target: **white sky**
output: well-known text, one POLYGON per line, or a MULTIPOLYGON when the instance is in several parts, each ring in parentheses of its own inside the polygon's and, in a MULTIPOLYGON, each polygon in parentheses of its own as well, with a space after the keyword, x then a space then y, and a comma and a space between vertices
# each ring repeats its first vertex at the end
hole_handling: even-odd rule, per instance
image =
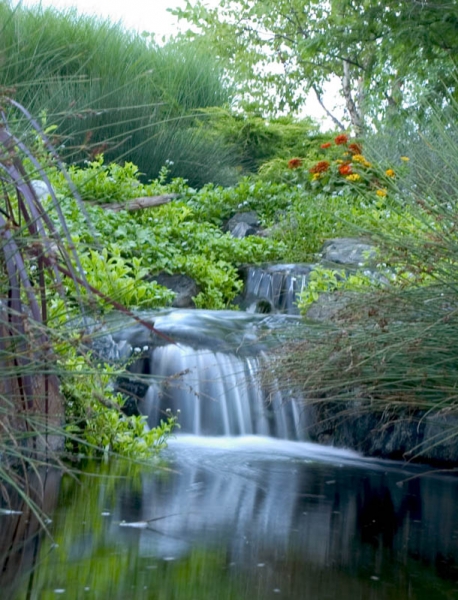
MULTIPOLYGON (((122 21, 127 28, 155 33, 159 37, 173 35, 177 30, 177 19, 167 12, 167 8, 174 8, 178 6, 184 6, 184 0, 40 0, 44 7, 52 6, 58 9, 64 9, 74 6, 82 13, 107 17, 114 21, 122 21)), ((41 4, 37 0, 22 0, 22 4, 27 5, 41 4)), ((216 0, 207 0, 207 4, 216 4, 216 0)))
MULTIPOLYGON (((126 28, 133 29, 142 32, 154 33, 158 42, 163 36, 167 37, 174 34, 178 31, 178 20, 167 11, 168 8, 174 8, 185 5, 185 0, 40 0, 22 0, 22 4, 27 5, 41 4, 46 7, 52 6, 58 9, 65 9, 73 6, 82 13, 107 17, 116 22, 121 20, 126 28)), ((325 114, 312 92, 308 98, 303 114, 310 116, 322 124, 323 129, 334 128, 332 122, 325 114)), ((338 96, 336 84, 332 82, 327 88, 324 100, 329 109, 333 112, 334 104, 342 107, 342 101, 338 96)), ((218 5, 218 0, 206 0, 207 5, 214 6, 218 5)), ((341 118, 342 108, 335 110, 336 115, 341 118)), ((14 0, 15 5, 20 2, 14 0)), ((180 27, 186 28, 185 24, 180 27)))

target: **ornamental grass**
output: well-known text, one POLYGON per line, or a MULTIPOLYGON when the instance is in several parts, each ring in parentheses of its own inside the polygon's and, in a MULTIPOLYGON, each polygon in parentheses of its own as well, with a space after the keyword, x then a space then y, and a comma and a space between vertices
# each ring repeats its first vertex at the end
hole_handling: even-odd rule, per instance
MULTIPOLYGON (((383 188, 377 190, 377 195, 384 204, 379 216, 388 221, 383 227, 353 232, 370 240, 379 248, 378 267, 390 275, 390 283, 379 289, 356 292, 334 291, 335 308, 326 320, 309 322, 304 340, 290 342, 276 357, 277 368, 283 380, 300 392, 309 404, 334 403, 344 420, 353 412, 390 415, 389 421, 414 417, 420 424, 431 415, 442 416, 449 427, 446 440, 441 435, 412 450, 411 458, 427 450, 426 446, 455 441, 458 430, 458 360, 458 106, 452 124, 439 115, 432 115, 427 129, 420 126, 408 136, 399 131, 396 140, 389 131, 389 144, 384 144, 386 137, 382 134, 365 141, 367 156, 383 173, 384 165, 404 163, 405 170, 385 169, 390 191, 383 188)), ((323 306, 329 298, 323 297, 323 306)))
MULTIPOLYGON (((125 160, 135 163, 148 180, 157 177, 164 164, 169 163, 171 177, 184 177, 195 187, 211 181, 223 185, 237 181, 235 151, 219 138, 208 136, 201 125, 206 118, 201 110, 211 107, 222 107, 231 103, 232 92, 214 58, 197 44, 172 42, 161 46, 149 35, 145 36, 124 30, 122 26, 100 18, 80 15, 73 9, 60 12, 52 8, 12 6, 2 1, 0 8, 0 86, 10 89, 10 95, 31 111, 51 134, 62 159, 74 163, 92 159, 103 152, 108 162, 125 160)), ((14 114, 10 118, 10 126, 18 132, 28 128, 28 121, 14 114)))

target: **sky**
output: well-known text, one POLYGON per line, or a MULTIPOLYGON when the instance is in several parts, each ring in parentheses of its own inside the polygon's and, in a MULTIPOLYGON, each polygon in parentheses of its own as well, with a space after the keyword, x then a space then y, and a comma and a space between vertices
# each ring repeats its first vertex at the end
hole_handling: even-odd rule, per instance
MULTIPOLYGON (((179 27, 178 20, 169 13, 167 9, 185 5, 185 0, 41 0, 41 4, 46 7, 52 6, 58 9, 66 9, 73 6, 82 13, 107 17, 116 22, 121 20, 126 28, 155 34, 158 41, 163 37, 167 37, 176 33, 179 27)), ((303 112, 303 116, 310 116, 320 123, 323 130, 334 128, 331 120, 325 116, 324 112, 318 103, 314 95, 310 94, 303 112)), ((339 101, 337 83, 329 84, 327 91, 324 96, 325 102, 332 111, 335 103, 342 105, 339 101)), ((27 5, 40 4, 38 0, 22 0, 22 4, 27 5)), ((213 6, 218 5, 218 0, 206 0, 206 5, 213 6)), ((341 118, 342 109, 336 111, 336 115, 341 118)))
MULTIPOLYGON (((177 19, 167 12, 167 8, 174 8, 185 4, 184 0, 40 0, 44 7, 52 6, 59 9, 64 9, 74 6, 82 13, 107 17, 116 22, 121 20, 127 28, 136 30, 140 32, 146 31, 156 33, 158 40, 163 36, 173 35, 177 30, 177 19)), ((34 5, 40 3, 35 0, 22 0, 23 5, 34 5)), ((216 0, 207 0, 208 5, 216 4, 216 0)))

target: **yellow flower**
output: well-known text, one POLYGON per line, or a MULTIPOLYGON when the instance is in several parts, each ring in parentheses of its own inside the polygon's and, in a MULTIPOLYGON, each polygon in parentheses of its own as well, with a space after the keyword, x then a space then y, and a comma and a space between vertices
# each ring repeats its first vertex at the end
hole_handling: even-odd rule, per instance
POLYGON ((320 175, 322 175, 318 172, 319 173, 314 173, 312 177, 312 181, 314 181, 320 179, 320 175))
POLYGON ((368 168, 372 166, 371 164, 363 155, 359 154, 355 154, 352 159, 354 161, 352 162, 357 162, 368 168))
POLYGON ((411 159, 409 157, 405 156, 401 156, 400 159, 402 161, 407 162, 411 159))
POLYGON ((335 162, 338 164, 343 164, 344 162, 343 160, 339 159, 338 158, 335 162))
POLYGON ((394 170, 390 169, 388 169, 385 171, 385 175, 389 177, 393 178, 395 177, 395 173, 394 170))
POLYGON ((380 197, 386 197, 387 195, 387 190, 385 189, 378 189, 376 192, 376 194, 380 197))
POLYGON ((346 177, 346 180, 356 182, 354 181, 359 181, 361 178, 362 177, 358 174, 354 173, 355 174, 351 174, 346 177))

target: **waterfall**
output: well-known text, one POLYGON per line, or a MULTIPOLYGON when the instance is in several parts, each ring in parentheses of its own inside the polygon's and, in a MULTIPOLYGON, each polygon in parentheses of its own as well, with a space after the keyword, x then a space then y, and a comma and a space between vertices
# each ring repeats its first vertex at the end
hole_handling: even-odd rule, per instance
POLYGON ((150 332, 138 325, 131 325, 113 336, 121 343, 130 345, 140 356, 133 364, 129 374, 118 383, 120 389, 136 396, 138 410, 147 416, 149 425, 154 428, 170 412, 178 417, 180 432, 211 436, 262 435, 294 440, 305 439, 305 428, 299 403, 281 389, 277 380, 270 374, 268 348, 277 343, 286 330, 300 325, 300 320, 295 317, 278 315, 257 315, 234 311, 170 310, 157 313, 142 314, 142 318, 150 321, 160 331, 173 340, 173 344, 157 336, 151 340, 150 332))
POLYGON ((298 314, 298 310, 296 305, 299 295, 307 286, 310 273, 313 269, 313 265, 305 264, 281 264, 283 265, 249 266, 244 268, 243 273, 245 281, 244 292, 239 304, 248 312, 265 313, 271 313, 278 312, 290 314, 298 314))

